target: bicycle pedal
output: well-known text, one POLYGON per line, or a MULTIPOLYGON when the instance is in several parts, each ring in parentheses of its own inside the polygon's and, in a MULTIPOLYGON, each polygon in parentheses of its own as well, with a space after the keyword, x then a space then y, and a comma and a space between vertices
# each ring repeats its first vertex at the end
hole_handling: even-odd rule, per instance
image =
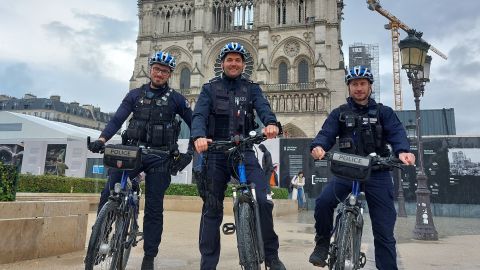
POLYGON ((359 262, 360 268, 362 268, 365 266, 367 259, 366 261, 366 256, 364 252, 360 252, 359 262))
POLYGON ((234 233, 236 229, 235 224, 231 223, 227 223, 223 224, 222 228, 222 232, 226 235, 230 235, 234 233))

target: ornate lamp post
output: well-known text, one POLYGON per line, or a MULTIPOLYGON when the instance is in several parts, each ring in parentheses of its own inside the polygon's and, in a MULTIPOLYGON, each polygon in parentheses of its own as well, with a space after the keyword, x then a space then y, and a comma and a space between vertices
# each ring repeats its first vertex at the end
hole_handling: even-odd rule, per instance
POLYGON ((417 136, 418 164, 419 166, 416 177, 417 183, 416 198, 417 202, 416 209, 416 224, 413 232, 415 239, 422 240, 438 240, 438 234, 434 225, 430 202, 430 192, 427 185, 428 179, 424 170, 424 156, 421 132, 420 97, 423 96, 425 83, 429 81, 431 57, 426 55, 430 45, 421 38, 422 33, 414 30, 410 30, 407 37, 399 42, 399 47, 401 51, 402 61, 402 69, 405 69, 410 83, 412 85, 416 109, 416 132, 417 136))

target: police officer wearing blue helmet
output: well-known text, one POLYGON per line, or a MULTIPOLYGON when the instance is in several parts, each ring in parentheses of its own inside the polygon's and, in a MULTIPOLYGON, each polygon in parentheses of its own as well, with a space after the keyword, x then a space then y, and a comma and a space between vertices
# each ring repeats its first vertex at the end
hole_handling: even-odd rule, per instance
MULTIPOLYGON (((392 108, 375 102, 370 96, 372 91, 373 76, 367 67, 361 66, 356 66, 348 70, 345 78, 349 93, 346 103, 333 110, 327 118, 318 134, 311 144, 311 154, 314 159, 322 159, 327 151, 331 149, 336 142, 336 137, 339 136, 339 149, 343 152, 365 156, 374 152, 381 156, 391 155, 386 144, 390 144, 394 153, 404 164, 413 165, 415 161, 415 156, 409 152, 410 147, 404 128, 392 108)), ((394 227, 396 219, 396 211, 394 207, 394 188, 392 178, 389 171, 385 170, 372 171, 370 179, 365 184, 365 193, 371 219, 375 250, 375 262, 378 269, 392 270, 397 269, 396 250, 396 242, 394 236, 394 227)), ((351 182, 343 179, 334 177, 327 185, 316 200, 315 213, 316 244, 314 250, 309 259, 313 265, 323 267, 327 264, 328 251, 333 223, 333 217, 334 209, 338 203, 337 198, 343 200, 351 190, 351 182)))
MULTIPOLYGON (((144 170, 146 174, 146 194, 144 216, 144 255, 141 270, 154 269, 154 259, 157 255, 163 229, 163 201, 165 192, 171 181, 172 169, 172 165, 179 160, 174 161, 171 154, 178 150, 177 142, 180 129, 180 122, 176 117, 177 113, 190 128, 191 124, 192 111, 187 100, 179 93, 169 87, 168 80, 176 66, 175 59, 168 52, 158 51, 149 59, 150 75, 150 82, 130 91, 125 97, 114 115, 96 141, 91 143, 89 149, 94 152, 100 151, 104 145, 121 127, 128 117, 132 114, 127 128, 122 134, 122 144, 139 146, 156 150, 160 153, 142 155, 142 164, 140 168, 131 172, 129 177, 134 177, 144 170)), ((101 194, 99 209, 105 204, 115 183, 121 180, 122 171, 110 170, 108 182, 101 194)), ((179 155, 188 164, 191 159, 191 153, 179 155)))
MULTIPOLYGON (((223 72, 221 78, 216 78, 203 85, 193 115, 191 134, 197 152, 202 153, 208 149, 208 143, 217 140, 230 140, 232 136, 239 135, 248 136, 248 132, 255 129, 254 109, 265 126, 263 133, 270 139, 276 137, 279 131, 276 117, 272 111, 268 102, 263 96, 261 88, 256 84, 241 77, 245 66, 245 58, 246 52, 242 44, 233 42, 225 45, 219 55, 223 72)), ((200 226, 199 247, 201 255, 201 270, 207 270, 216 269, 220 254, 220 227, 223 217, 223 207, 224 193, 231 176, 231 170, 225 153, 207 152, 208 158, 206 173, 210 188, 209 192, 217 203, 212 203, 204 197, 200 226)), ((268 183, 253 150, 245 152, 245 161, 247 182, 254 182, 255 186, 261 221, 261 228, 264 244, 266 266, 273 270, 285 269, 283 263, 279 260, 278 253, 279 244, 278 237, 274 230, 272 213, 273 207, 273 202, 267 199, 268 183)))

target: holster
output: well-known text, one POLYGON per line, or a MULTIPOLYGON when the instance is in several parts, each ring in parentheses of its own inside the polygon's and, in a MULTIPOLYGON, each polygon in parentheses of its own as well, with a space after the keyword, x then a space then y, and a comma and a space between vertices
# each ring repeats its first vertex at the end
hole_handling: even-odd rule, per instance
POLYGON ((189 165, 192 160, 192 155, 187 153, 180 153, 178 157, 171 162, 171 175, 177 175, 178 172, 181 171, 189 165))
POLYGON ((207 177, 206 166, 206 164, 204 164, 202 170, 197 170, 199 171, 194 170, 193 174, 194 174, 196 181, 197 188, 198 192, 204 203, 205 207, 212 209, 216 211, 222 211, 223 209, 223 203, 219 200, 217 198, 211 191, 211 184, 207 177))

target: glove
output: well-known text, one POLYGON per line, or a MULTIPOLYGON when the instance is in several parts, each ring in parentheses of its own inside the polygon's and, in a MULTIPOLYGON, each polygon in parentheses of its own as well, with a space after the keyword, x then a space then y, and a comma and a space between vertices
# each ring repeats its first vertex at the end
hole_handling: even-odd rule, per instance
POLYGON ((181 171, 190 164, 190 163, 192 159, 192 155, 188 153, 180 153, 177 159, 173 160, 172 162, 171 171, 171 175, 175 175, 180 171, 181 171))
POLYGON ((98 153, 103 150, 104 150, 105 143, 101 140, 97 140, 93 142, 88 146, 88 148, 89 150, 94 153, 98 153))

